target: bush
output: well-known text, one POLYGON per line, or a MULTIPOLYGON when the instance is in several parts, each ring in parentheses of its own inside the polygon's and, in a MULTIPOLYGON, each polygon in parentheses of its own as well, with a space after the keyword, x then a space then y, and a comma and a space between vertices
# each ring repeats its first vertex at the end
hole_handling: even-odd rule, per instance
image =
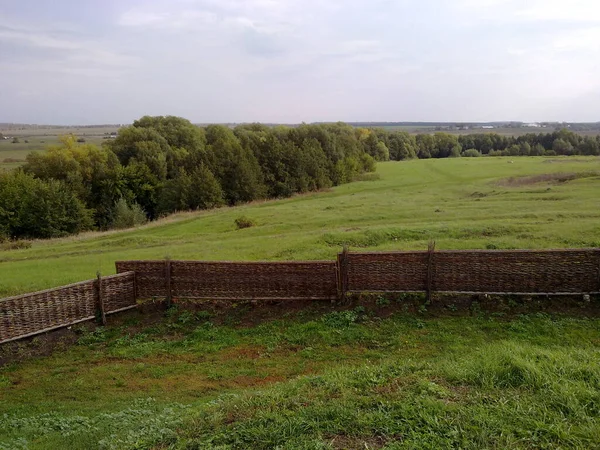
POLYGON ((16 137, 15 136, 12 140, 12 143, 15 144, 16 144, 20 143, 20 140, 16 137))
POLYGON ((141 225, 147 222, 146 214, 140 205, 134 202, 130 204, 124 199, 120 198, 116 203, 114 211, 114 216, 112 224, 112 228, 120 229, 125 228, 129 228, 141 225))
POLYGON ((468 149, 464 151, 463 150, 462 156, 465 157, 477 157, 481 156, 481 154, 478 150, 474 149, 468 149))
POLYGON ((242 216, 235 219, 235 224, 237 229, 241 229, 248 228, 252 227, 256 225, 255 221, 245 216, 242 216))

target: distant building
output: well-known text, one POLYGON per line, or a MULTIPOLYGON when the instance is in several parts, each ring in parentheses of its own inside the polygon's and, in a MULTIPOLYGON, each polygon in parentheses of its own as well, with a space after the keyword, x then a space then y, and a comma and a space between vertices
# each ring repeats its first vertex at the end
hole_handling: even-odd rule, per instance
POLYGON ((485 129, 494 129, 494 126, 483 126, 480 128, 485 129))

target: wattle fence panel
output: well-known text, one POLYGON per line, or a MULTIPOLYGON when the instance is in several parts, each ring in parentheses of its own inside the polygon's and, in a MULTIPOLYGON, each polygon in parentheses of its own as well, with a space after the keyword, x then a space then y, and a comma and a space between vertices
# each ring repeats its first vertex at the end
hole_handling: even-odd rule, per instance
POLYGON ((422 292, 457 293, 516 294, 591 294, 600 293, 600 249, 583 249, 579 250, 506 250, 364 253, 346 253, 341 276, 345 281, 345 292, 422 292))
POLYGON ((228 300, 254 299, 259 300, 273 299, 290 300, 312 299, 317 300, 330 300, 338 298, 336 262, 332 261, 286 262, 213 262, 191 261, 124 261, 116 263, 117 272, 135 271, 138 288, 138 298, 166 297, 170 285, 170 295, 175 298, 228 300))
POLYGON ((11 340, 28 336, 95 318, 95 293, 94 280, 76 283, 66 286, 8 298, 0 300, 0 342, 11 340))
POLYGON ((120 274, 103 277, 101 284, 101 297, 105 314, 112 314, 137 307, 135 288, 135 272, 126 272, 120 274))
POLYGON ((135 288, 135 276, 134 272, 130 272, 102 278, 99 283, 98 279, 85 281, 65 286, 17 296, 0 299, 0 343, 6 342, 34 335, 59 328, 94 319, 98 316, 112 313, 136 307, 135 288))
POLYGON ((427 287, 428 253, 424 252, 365 253, 350 253, 346 254, 347 261, 346 266, 346 292, 418 292, 425 291, 427 287))

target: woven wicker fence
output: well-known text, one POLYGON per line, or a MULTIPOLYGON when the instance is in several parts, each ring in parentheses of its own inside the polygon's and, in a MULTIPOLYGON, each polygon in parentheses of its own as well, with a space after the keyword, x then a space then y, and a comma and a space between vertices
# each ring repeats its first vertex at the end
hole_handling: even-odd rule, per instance
POLYGON ((336 261, 285 262, 211 262, 189 261, 123 261, 115 263, 119 274, 57 288, 0 300, 0 343, 25 337, 99 317, 104 322, 105 315, 136 307, 136 299, 163 298, 182 298, 228 300, 307 300, 331 300, 344 297, 348 293, 373 292, 416 292, 511 294, 600 294, 600 249, 525 251, 434 251, 432 246, 427 252, 354 253, 342 252, 336 261))
POLYGON ((122 261, 116 263, 117 272, 135 271, 136 277, 138 298, 170 297, 181 298, 228 300, 252 299, 257 300, 276 299, 299 300, 303 299, 324 300, 336 299, 338 295, 336 263, 332 261, 288 262, 223 262, 167 261, 122 261))
POLYGON ((136 307, 135 290, 135 275, 132 271, 99 279, 81 282, 57 288, 7 298, 0 300, 0 343, 6 342, 26 337, 89 320, 94 318, 136 307))
POLYGON ((341 253, 338 259, 341 271, 342 292, 437 292, 442 293, 537 294, 559 295, 564 294, 595 294, 600 292, 600 249, 573 250, 457 251, 368 253, 341 253))

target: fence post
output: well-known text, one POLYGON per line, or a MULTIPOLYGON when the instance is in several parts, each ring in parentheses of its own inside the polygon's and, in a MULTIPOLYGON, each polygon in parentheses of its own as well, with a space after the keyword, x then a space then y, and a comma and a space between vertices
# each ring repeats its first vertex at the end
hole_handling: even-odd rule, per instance
POLYGON ((170 308, 172 305, 172 301, 171 278, 171 261, 169 257, 168 256, 165 260, 165 272, 166 294, 166 300, 167 308, 170 308))
POLYGON ((597 291, 600 292, 600 249, 596 249, 596 253, 598 257, 598 268, 597 283, 598 281, 597 291))
POLYGON ((106 318, 104 302, 102 295, 102 281, 101 274, 98 270, 97 274, 97 278, 95 283, 96 291, 96 305, 98 320, 98 322, 104 326, 106 323, 106 318))
POLYGON ((346 245, 344 245, 342 253, 339 253, 337 259, 338 290, 338 297, 341 302, 345 302, 347 297, 348 283, 348 249, 346 245))
POLYGON ((433 282, 433 261, 435 249, 435 241, 429 241, 428 246, 427 270, 426 293, 426 300, 428 304, 431 303, 432 288, 433 282))

